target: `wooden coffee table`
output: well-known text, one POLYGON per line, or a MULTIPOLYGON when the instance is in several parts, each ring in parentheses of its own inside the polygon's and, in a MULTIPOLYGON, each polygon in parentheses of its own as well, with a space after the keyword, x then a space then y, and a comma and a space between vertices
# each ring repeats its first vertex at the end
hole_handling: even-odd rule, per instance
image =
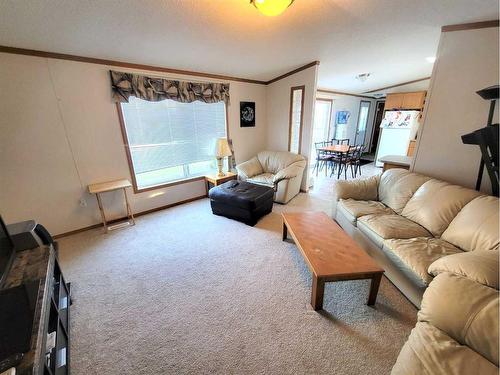
POLYGON ((367 305, 374 305, 375 303, 380 283, 384 270, 378 266, 372 258, 368 255, 345 233, 341 227, 323 212, 303 212, 299 213, 282 213, 283 221, 283 239, 285 241, 289 232, 306 261, 312 273, 312 287, 311 304, 315 311, 322 309, 325 282, 365 279, 372 279, 367 305))

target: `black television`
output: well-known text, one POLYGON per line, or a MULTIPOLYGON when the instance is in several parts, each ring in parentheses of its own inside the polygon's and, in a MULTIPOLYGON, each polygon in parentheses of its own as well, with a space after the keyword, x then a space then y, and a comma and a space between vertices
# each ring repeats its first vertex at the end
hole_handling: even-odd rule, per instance
POLYGON ((11 266, 13 260, 15 256, 15 250, 13 242, 6 228, 6 226, 1 216, 0 217, 0 288, 4 285, 6 278, 11 266))

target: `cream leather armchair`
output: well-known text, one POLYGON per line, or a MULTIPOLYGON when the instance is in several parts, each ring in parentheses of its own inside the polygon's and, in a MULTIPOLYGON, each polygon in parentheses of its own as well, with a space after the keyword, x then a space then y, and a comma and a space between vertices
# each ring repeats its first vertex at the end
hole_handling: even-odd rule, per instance
POLYGON ((247 161, 236 166, 238 177, 241 180, 272 187, 276 190, 274 201, 278 203, 286 204, 299 193, 304 170, 306 166, 306 159, 302 156, 288 152, 276 151, 262 151, 255 157, 247 161))

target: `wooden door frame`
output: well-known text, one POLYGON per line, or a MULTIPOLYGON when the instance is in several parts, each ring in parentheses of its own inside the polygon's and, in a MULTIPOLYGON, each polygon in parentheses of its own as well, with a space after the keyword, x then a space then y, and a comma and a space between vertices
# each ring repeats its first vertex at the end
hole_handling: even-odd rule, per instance
POLYGON ((292 127, 293 105, 293 97, 294 91, 302 91, 301 104, 301 111, 299 135, 298 154, 301 154, 302 138, 303 125, 304 111, 305 87, 305 85, 300 85, 302 86, 297 86, 291 87, 290 92, 290 98, 289 119, 289 123, 288 146, 288 150, 290 153, 291 143, 292 127))

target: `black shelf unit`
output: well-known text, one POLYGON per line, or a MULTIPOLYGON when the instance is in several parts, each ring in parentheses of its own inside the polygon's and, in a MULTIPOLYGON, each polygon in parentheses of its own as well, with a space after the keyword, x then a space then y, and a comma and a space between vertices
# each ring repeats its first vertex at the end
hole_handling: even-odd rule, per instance
POLYGON ((52 277, 52 285, 50 289, 52 295, 50 297, 50 309, 47 309, 48 316, 46 320, 45 341, 43 348, 47 347, 46 341, 49 334, 56 332, 55 347, 49 352, 42 356, 43 366, 40 366, 44 375, 66 375, 70 374, 70 319, 71 294, 70 285, 66 282, 56 257, 52 277))
POLYGON ((16 375, 43 375, 70 374, 70 318, 71 296, 71 285, 67 283, 62 273, 57 257, 57 243, 55 243, 17 251, 4 283, 0 289, 7 289, 22 286, 20 285, 37 282, 38 288, 33 314, 33 324, 30 343, 30 348, 15 365, 16 375), (54 332, 55 340, 55 347, 47 353, 48 334, 54 332))

